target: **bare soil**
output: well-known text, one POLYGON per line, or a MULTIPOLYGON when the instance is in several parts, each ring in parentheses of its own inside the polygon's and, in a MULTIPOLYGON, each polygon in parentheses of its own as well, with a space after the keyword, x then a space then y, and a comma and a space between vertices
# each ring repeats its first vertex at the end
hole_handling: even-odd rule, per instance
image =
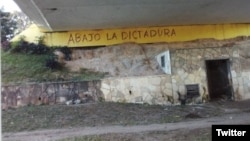
MULTIPOLYGON (((42 127, 33 120, 33 121, 28 122, 29 124, 17 130, 13 128, 8 128, 7 124, 11 124, 11 117, 14 113, 18 113, 19 109, 15 109, 8 111, 3 111, 3 140, 9 141, 16 140, 57 140, 62 139, 65 141, 77 140, 82 141, 89 140, 87 141, 111 140, 120 141, 131 140, 140 141, 144 140, 149 141, 154 140, 158 141, 168 140, 172 141, 201 140, 211 140, 211 124, 250 124, 250 101, 235 102, 223 101, 199 105, 175 106, 155 106, 131 104, 107 103, 98 103, 74 106, 55 105, 51 106, 40 106, 48 110, 53 106, 53 110, 62 108, 65 109, 59 112, 70 114, 69 111, 77 110, 71 114, 76 114, 79 116, 69 115, 67 117, 71 117, 70 121, 74 123, 66 122, 61 126, 64 123, 57 122, 57 124, 51 123, 66 116, 63 113, 55 118, 50 118, 51 122, 48 123, 47 127, 42 127), (29 126, 33 125, 33 128, 29 128, 29 126), (77 112, 82 112, 78 114, 77 112)), ((41 117, 35 115, 38 107, 35 107, 33 113, 33 118, 37 118, 41 119, 45 117, 41 115, 41 117)), ((12 121, 14 126, 19 121, 12 121)), ((18 118, 26 118, 21 116, 18 118)), ((22 126, 22 123, 17 124, 22 126)), ((55 113, 51 111, 48 113, 55 113)), ((56 114, 59 111, 55 111, 56 114)))

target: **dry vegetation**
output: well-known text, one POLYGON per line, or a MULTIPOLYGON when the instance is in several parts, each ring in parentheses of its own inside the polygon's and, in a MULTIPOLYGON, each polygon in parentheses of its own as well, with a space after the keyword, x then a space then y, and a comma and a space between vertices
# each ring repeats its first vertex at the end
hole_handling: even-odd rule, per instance
POLYGON ((66 128, 71 127, 99 126, 110 125, 140 125, 156 123, 167 123, 176 122, 189 119, 190 118, 203 118, 207 117, 216 116, 221 113, 221 109, 215 107, 209 106, 200 105, 188 106, 157 106, 148 105, 134 104, 112 103, 102 102, 100 103, 92 103, 80 105, 74 105, 70 106, 62 105, 55 105, 33 106, 28 106, 16 109, 11 109, 2 112, 2 128, 3 132, 15 132, 40 129, 66 128))

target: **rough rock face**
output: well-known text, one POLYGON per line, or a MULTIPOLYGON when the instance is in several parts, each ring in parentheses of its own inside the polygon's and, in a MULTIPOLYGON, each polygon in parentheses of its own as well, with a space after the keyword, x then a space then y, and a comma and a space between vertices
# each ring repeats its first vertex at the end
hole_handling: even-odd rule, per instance
POLYGON ((133 77, 115 78, 110 78, 102 80, 101 86, 101 90, 103 94, 106 101, 120 102, 133 103, 138 103, 159 104, 173 104, 177 102, 173 97, 171 80, 171 76, 169 75, 156 75, 154 76, 133 77))
POLYGON ((242 68, 241 67, 242 71, 249 71, 250 69, 250 41, 245 41, 243 42, 238 43, 239 51, 239 55, 240 61, 242 68))
POLYGON ((130 43, 99 48, 95 49, 72 49, 72 61, 65 61, 67 67, 73 71, 79 71, 81 68, 99 72, 104 72, 109 74, 109 76, 119 76, 123 77, 130 76, 138 76, 159 75, 164 74, 156 60, 155 56, 167 50, 170 50, 195 48, 202 49, 200 48, 223 47, 227 47, 232 46, 238 41, 243 39, 241 38, 234 39, 222 41, 219 41, 211 39, 191 41, 191 42, 168 43, 150 44, 138 44, 130 43))
POLYGON ((108 72, 111 77, 95 82, 70 83, 50 84, 35 84, 24 86, 2 86, 2 108, 15 107, 23 106, 29 104, 36 104, 34 105, 46 104, 63 103, 68 100, 70 93, 77 92, 79 98, 83 101, 88 101, 90 98, 96 101, 100 98, 107 101, 158 104, 172 104, 178 103, 178 97, 177 90, 181 93, 185 93, 185 85, 190 84, 198 84, 200 96, 191 102, 198 103, 202 100, 203 95, 208 95, 206 68, 205 61, 210 60, 226 59, 230 60, 230 70, 234 96, 235 100, 239 100, 250 99, 250 40, 244 37, 243 40, 235 39, 222 41, 208 40, 200 40, 191 42, 173 43, 148 44, 140 45, 131 43, 94 49, 76 49, 72 50, 72 61, 63 61, 67 67, 74 71, 78 71, 82 68, 89 69, 100 72, 108 72), (170 50, 170 55, 172 74, 164 74, 155 57, 166 50, 170 50))
MULTIPOLYGON (((148 76, 153 76, 156 78, 161 78, 156 75, 165 75, 156 60, 156 56, 164 51, 169 50, 170 52, 172 74, 165 76, 170 78, 167 83, 172 87, 163 95, 171 95, 175 101, 178 99, 177 91, 185 94, 185 84, 199 84, 199 88, 201 96, 197 98, 197 101, 201 101, 203 95, 208 95, 207 81, 205 60, 222 59, 231 59, 231 71, 233 84, 234 94, 236 100, 246 99, 250 98, 250 86, 250 66, 250 59, 249 48, 250 40, 246 36, 233 39, 220 41, 211 39, 191 41, 191 42, 168 43, 150 44, 135 44, 131 43, 94 49, 77 49, 73 50, 73 60, 69 61, 66 61, 66 66, 72 70, 77 71, 83 68, 101 72, 108 72, 110 76, 117 78, 105 79, 102 81, 109 89, 102 87, 106 99, 116 101, 129 101, 155 103, 150 99, 144 99, 139 93, 131 97, 127 87, 134 85, 135 91, 145 91, 143 87, 144 82, 140 82, 147 79, 147 88, 153 87, 148 76), (141 76, 138 78, 133 76, 141 76), (113 82, 114 80, 117 84, 113 82)), ((151 89, 145 97, 155 95, 152 93, 158 93, 156 89, 151 89)), ((158 97, 156 104, 169 102, 158 97)), ((164 86, 168 84, 160 84, 164 86)))
POLYGON ((155 56, 162 51, 167 50, 167 48, 160 47, 158 48, 147 46, 142 46, 135 44, 126 44, 117 46, 110 47, 100 48, 93 50, 73 50, 73 61, 66 61, 66 66, 73 71, 77 71, 82 68, 89 69, 94 71, 103 72, 108 72, 110 76, 137 76, 152 75, 163 74, 163 71, 159 67, 157 62, 155 56))

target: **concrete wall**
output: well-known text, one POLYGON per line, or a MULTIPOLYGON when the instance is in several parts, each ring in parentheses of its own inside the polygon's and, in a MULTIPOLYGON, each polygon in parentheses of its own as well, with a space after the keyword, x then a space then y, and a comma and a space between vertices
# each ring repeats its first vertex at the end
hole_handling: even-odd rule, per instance
POLYGON ((236 46, 237 48, 238 46, 238 53, 239 53, 237 57, 238 57, 239 66, 237 66, 238 68, 236 72, 237 73, 232 73, 235 78, 233 84, 234 82, 234 88, 236 91, 236 93, 239 97, 239 99, 250 99, 250 40, 248 40, 246 41, 237 43, 236 46))
POLYGON ((172 42, 182 42, 191 41, 199 39, 210 39, 225 40, 238 37, 239 36, 250 36, 250 23, 244 24, 223 24, 201 25, 193 25, 171 26, 151 27, 123 28, 117 29, 81 30, 62 32, 49 32, 45 33, 34 24, 13 38, 12 41, 17 41, 21 36, 25 36, 27 41, 37 43, 37 37, 43 36, 45 44, 49 46, 63 46, 83 48, 87 48, 93 46, 112 46, 116 44, 120 44, 133 42, 138 43, 147 43, 172 42))
MULTIPOLYGON (((239 70, 239 61, 238 57, 239 55, 238 48, 235 46, 232 47, 207 48, 183 49, 173 50, 171 54, 172 58, 172 79, 173 91, 175 92, 180 91, 181 93, 185 93, 185 85, 188 84, 199 84, 199 88, 201 96, 205 94, 206 95, 208 95, 207 81, 206 70, 205 61, 207 60, 228 59, 231 61, 231 73, 236 74, 242 73, 239 70)), ((237 79, 234 74, 232 78, 232 79, 234 83, 237 79)), ((234 92, 239 87, 235 83, 234 88, 234 92)), ((201 97, 197 97, 197 102, 201 101, 201 97)), ((179 97, 175 97, 176 100, 179 97)))
POLYGON ((171 76, 167 75, 158 75, 154 76, 131 77, 117 78, 118 77, 113 78, 103 79, 101 83, 101 90, 103 93, 104 97, 106 101, 120 102, 131 103, 138 103, 159 104, 171 104, 174 102, 173 99, 172 87, 171 80, 171 76))
POLYGON ((199 84, 199 89, 200 97, 197 97, 190 102, 194 103, 198 103, 203 102, 202 96, 204 95, 208 96, 209 94, 207 82, 206 69, 205 62, 206 60, 229 59, 231 63, 230 64, 230 72, 232 76, 232 82, 234 96, 232 97, 236 100, 250 99, 250 72, 247 67, 250 60, 246 56, 242 59, 242 53, 249 53, 245 49, 243 52, 243 48, 247 48, 250 44, 247 44, 250 42, 244 42, 244 44, 241 43, 230 46, 220 47, 198 48, 178 49, 170 49, 171 61, 172 74, 170 75, 165 74, 161 75, 146 76, 126 77, 113 77, 101 80, 101 90, 104 94, 105 100, 109 101, 122 102, 137 103, 160 104, 179 104, 177 90, 184 95, 186 91, 185 86, 187 84, 199 84))
MULTIPOLYGON (((203 45, 200 41, 189 43, 178 44, 173 44, 173 46, 166 44, 152 45, 157 49, 151 49, 150 45, 145 45, 146 50, 151 50, 145 54, 147 54, 151 62, 155 61, 155 55, 162 51, 170 50, 172 74, 170 75, 164 74, 159 68, 158 63, 155 68, 151 73, 153 75, 148 75, 146 69, 144 74, 139 76, 121 77, 122 75, 118 77, 113 77, 102 80, 101 89, 107 101, 137 103, 162 104, 179 104, 177 90, 184 95, 186 91, 185 86, 187 84, 198 84, 200 96, 192 99, 191 103, 197 103, 204 102, 203 96, 209 97, 205 62, 206 60, 229 59, 230 61, 230 72, 232 76, 233 96, 233 100, 239 100, 250 99, 250 68, 248 64, 250 64, 250 40, 238 41, 236 40, 232 42, 219 41, 203 42, 203 45), (154 72, 161 72, 161 75, 156 75, 154 72)), ((131 58, 132 61, 135 58, 131 58)))
POLYGON ((175 43, 145 44, 147 45, 130 44, 114 45, 116 46, 87 50, 76 49, 72 52, 73 60, 69 61, 65 61, 67 67, 76 72, 82 68, 96 71, 109 73, 109 76, 101 81, 87 82, 48 84, 47 83, 18 86, 2 86, 2 107, 12 107, 21 106, 29 104, 39 104, 43 103, 50 104, 61 103, 65 102, 65 96, 59 96, 72 93, 72 89, 76 91, 83 100, 86 94, 91 96, 95 100, 103 98, 107 101, 135 103, 162 104, 179 104, 177 90, 181 93, 185 93, 185 84, 199 84, 201 96, 193 100, 192 103, 198 103, 202 102, 202 94, 209 95, 207 81, 205 62, 206 60, 223 59, 230 59, 230 72, 232 76, 232 83, 235 100, 239 100, 250 99, 250 40, 247 38, 236 38, 231 40, 218 41, 214 40, 200 40, 189 42, 175 43), (172 74, 170 75, 164 74, 156 60, 155 56, 167 50, 170 51, 172 74))
POLYGON ((74 96, 79 99, 83 102, 96 101, 103 99, 103 95, 102 94, 99 90, 100 90, 100 82, 98 81, 91 81, 87 82, 74 82, 52 83, 44 83, 32 84, 12 85, 8 85, 2 86, 1 90, 2 102, 2 109, 6 109, 10 107, 19 107, 29 105, 53 104, 66 104, 64 103, 68 100, 72 100, 74 96))
POLYGON ((200 40, 189 42, 166 43, 150 44, 138 44, 132 43, 122 44, 105 47, 94 49, 76 49, 72 50, 72 60, 64 62, 66 67, 73 71, 80 71, 81 68, 88 69, 93 71, 102 72, 106 72, 112 77, 122 77, 141 76, 160 75, 165 74, 159 66, 155 57, 159 54, 167 50, 185 49, 196 48, 202 48, 221 47, 230 46, 234 44, 238 39, 220 41, 209 39, 205 40, 200 40))

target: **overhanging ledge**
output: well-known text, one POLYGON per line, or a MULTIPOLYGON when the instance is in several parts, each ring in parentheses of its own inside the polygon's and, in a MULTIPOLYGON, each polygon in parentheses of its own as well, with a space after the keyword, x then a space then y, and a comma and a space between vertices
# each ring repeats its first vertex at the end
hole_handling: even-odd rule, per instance
POLYGON ((123 28, 167 26, 179 25, 218 24, 245 23, 250 23, 249 10, 250 0, 174 0, 125 0, 69 0, 15 0, 24 13, 40 27, 49 31, 63 31, 97 29, 110 29, 123 28))

